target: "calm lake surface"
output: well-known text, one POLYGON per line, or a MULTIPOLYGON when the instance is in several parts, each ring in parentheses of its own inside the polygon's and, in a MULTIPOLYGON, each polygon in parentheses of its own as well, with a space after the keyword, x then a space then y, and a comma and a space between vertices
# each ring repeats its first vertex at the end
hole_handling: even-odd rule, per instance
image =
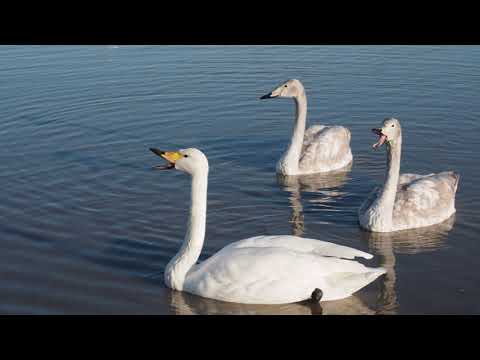
POLYGON ((0 46, 0 135, 4 149, 0 153, 0 184, 3 194, 0 204, 0 314, 322 314, 480 314, 480 188, 480 47, 451 46, 0 46), (260 234, 292 234, 334 242, 371 252, 376 257, 365 264, 387 267, 388 273, 346 300, 322 303, 322 310, 300 304, 277 306, 256 306, 224 303, 171 291, 163 285, 163 270, 183 241, 189 206, 190 178, 178 171, 160 172, 151 169, 163 161, 148 150, 151 146, 169 150, 196 146, 209 157, 210 167, 206 240, 202 260, 231 242, 260 234), (383 181, 386 160, 385 149, 373 151, 370 146, 378 139, 369 131, 389 115, 400 119, 403 129, 402 172, 427 173, 453 169, 461 175, 454 218, 441 225, 414 231, 377 235, 360 230, 356 211, 372 188, 383 181), (275 176, 275 165, 290 140, 294 115, 294 103, 288 99, 263 101, 257 99, 290 77, 303 81, 308 97, 308 123, 338 124, 351 128, 354 161, 350 170, 339 174, 312 176, 284 183, 275 176))

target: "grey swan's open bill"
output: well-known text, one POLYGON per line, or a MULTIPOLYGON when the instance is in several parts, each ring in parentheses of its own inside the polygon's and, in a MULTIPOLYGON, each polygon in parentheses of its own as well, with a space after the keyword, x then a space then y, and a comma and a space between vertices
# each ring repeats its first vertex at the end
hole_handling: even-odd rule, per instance
POLYGON ((377 149, 386 143, 387 153, 387 169, 384 185, 373 190, 358 211, 359 223, 364 229, 374 232, 388 232, 429 226, 440 223, 451 217, 455 212, 455 197, 460 176, 452 170, 429 175, 404 174, 400 175, 400 165, 402 142, 402 132, 399 120, 394 118, 388 118, 383 121, 382 127, 371 131, 379 136, 379 141, 372 146, 377 149))

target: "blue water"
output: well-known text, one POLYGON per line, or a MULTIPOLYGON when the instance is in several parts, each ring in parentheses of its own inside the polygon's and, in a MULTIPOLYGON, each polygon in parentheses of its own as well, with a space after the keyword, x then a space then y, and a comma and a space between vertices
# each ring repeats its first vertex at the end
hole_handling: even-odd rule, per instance
POLYGON ((347 300, 322 303, 323 314, 480 314, 480 274, 477 270, 480 248, 478 244, 480 191, 476 184, 480 176, 480 47, 469 46, 0 46, 0 134, 4 151, 0 152, 0 186, 4 194, 0 203, 0 313, 29 314, 142 314, 253 314, 319 313, 318 309, 296 304, 280 306, 249 306, 222 303, 170 291, 163 286, 163 268, 179 248, 184 235, 189 205, 189 179, 184 173, 152 171, 151 166, 162 162, 147 150, 150 146, 171 149, 198 147, 208 156, 210 167, 207 232, 202 260, 233 241, 260 234, 292 234, 325 240, 369 251, 377 256, 367 264, 387 266, 388 273, 347 300), (403 129, 402 172, 425 173, 453 170, 461 175, 454 219, 438 227, 395 234, 375 235, 359 229, 355 212, 371 189, 382 182, 385 168, 385 152, 370 149, 376 138, 369 130, 390 115, 400 119, 403 129), (275 165, 290 140, 294 114, 293 102, 286 100, 258 101, 259 97, 289 78, 301 79, 307 91, 309 123, 340 124, 351 128, 354 160, 351 169, 341 175, 308 177, 300 183, 284 184, 275 177, 275 165))

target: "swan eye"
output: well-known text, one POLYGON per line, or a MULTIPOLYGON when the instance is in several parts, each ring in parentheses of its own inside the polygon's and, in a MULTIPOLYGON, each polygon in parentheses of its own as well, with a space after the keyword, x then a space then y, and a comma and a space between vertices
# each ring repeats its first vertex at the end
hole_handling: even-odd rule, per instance
POLYGON ((394 124, 392 124, 392 127, 394 127, 394 124))
POLYGON ((184 157, 187 158, 188 158, 188 155, 185 154, 184 157))
POLYGON ((287 88, 287 85, 284 85, 285 88, 287 88))

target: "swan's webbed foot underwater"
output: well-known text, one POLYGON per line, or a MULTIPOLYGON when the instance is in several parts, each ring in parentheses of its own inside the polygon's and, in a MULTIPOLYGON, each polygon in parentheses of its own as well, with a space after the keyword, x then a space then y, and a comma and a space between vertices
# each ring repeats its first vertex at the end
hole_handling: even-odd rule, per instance
POLYGON ((319 288, 315 288, 311 295, 311 301, 315 303, 319 303, 321 299, 323 296, 323 292, 319 288))

